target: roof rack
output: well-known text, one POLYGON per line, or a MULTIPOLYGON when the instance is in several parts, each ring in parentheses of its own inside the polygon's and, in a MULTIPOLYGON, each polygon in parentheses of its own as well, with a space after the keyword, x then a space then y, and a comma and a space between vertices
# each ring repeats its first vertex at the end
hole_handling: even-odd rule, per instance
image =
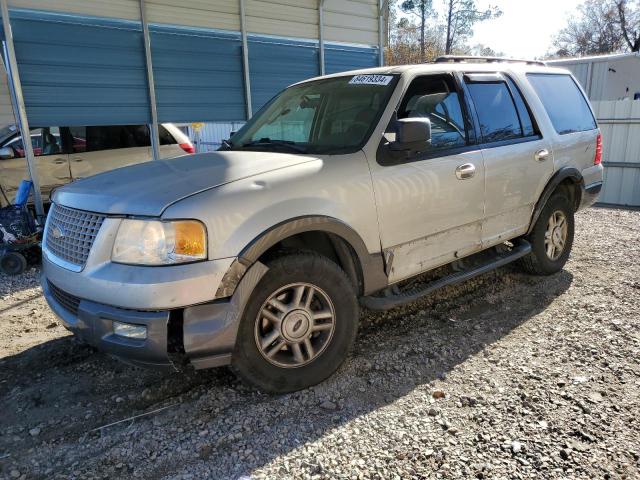
POLYGON ((470 56, 456 55, 446 55, 435 58, 434 63, 464 63, 473 62, 496 63, 504 62, 509 63, 525 63, 531 65, 547 66, 545 62, 535 60, 519 59, 503 57, 470 56))

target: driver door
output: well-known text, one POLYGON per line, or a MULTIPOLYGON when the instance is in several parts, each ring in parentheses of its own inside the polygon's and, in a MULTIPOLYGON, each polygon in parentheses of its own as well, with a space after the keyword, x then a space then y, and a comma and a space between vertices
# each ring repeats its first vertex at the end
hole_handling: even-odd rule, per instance
MULTIPOLYGON (((389 164, 385 161, 385 146, 381 144, 376 161, 370 161, 378 214, 381 242, 387 263, 387 268, 390 282, 397 282, 480 250, 484 204, 484 163, 481 151, 476 147, 474 134, 461 91, 454 77, 450 75, 430 75, 417 77, 411 82, 397 111, 397 118, 426 117, 431 121, 432 135, 431 146, 425 151, 403 161, 389 164)), ((385 137, 389 141, 395 140, 392 122, 385 137)))

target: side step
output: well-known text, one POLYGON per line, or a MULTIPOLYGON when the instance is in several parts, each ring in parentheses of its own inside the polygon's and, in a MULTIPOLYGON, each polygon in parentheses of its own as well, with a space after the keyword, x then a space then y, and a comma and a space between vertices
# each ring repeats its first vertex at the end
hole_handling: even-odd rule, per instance
POLYGON ((360 299, 361 305, 371 310, 380 311, 385 311, 414 301, 435 291, 436 290, 446 286, 458 284, 503 266, 525 256, 531 252, 531 247, 530 243, 522 239, 514 241, 514 247, 508 252, 500 254, 496 254, 490 261, 465 271, 457 272, 432 282, 422 287, 414 288, 396 295, 383 297, 365 296, 360 299))

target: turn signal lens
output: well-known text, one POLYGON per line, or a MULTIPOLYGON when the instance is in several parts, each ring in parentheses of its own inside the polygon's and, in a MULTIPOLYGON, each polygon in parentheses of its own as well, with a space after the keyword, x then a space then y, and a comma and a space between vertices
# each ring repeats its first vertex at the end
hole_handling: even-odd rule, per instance
POLYGON ((195 221, 182 221, 174 223, 175 235, 175 242, 174 253, 179 256, 199 258, 203 258, 206 254, 206 242, 205 233, 202 223, 195 221))
POLYGON ((596 143, 595 155, 594 160, 594 165, 600 165, 602 161, 602 153, 603 149, 602 136, 600 132, 599 132, 597 136, 596 143))

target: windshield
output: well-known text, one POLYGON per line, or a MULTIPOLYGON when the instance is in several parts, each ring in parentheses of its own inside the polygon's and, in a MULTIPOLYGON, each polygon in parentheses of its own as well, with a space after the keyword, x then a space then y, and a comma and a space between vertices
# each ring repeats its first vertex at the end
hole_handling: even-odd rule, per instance
POLYGON ((276 96, 223 146, 222 150, 253 150, 319 154, 349 153, 362 148, 379 119, 397 82, 397 75, 351 75, 304 83, 286 89, 276 96))

